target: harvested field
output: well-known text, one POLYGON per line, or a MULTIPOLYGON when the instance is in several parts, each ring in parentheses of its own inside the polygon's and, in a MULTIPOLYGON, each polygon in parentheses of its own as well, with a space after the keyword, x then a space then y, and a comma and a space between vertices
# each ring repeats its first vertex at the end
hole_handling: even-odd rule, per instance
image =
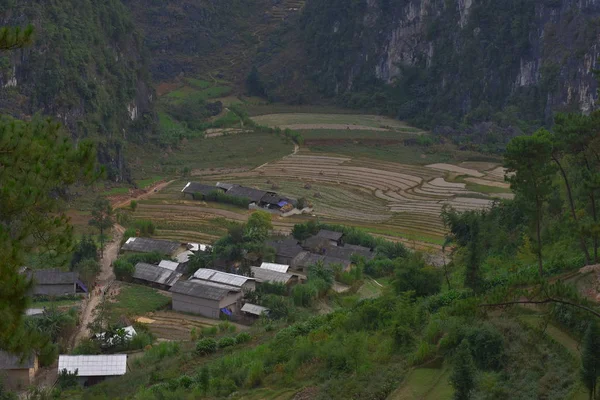
POLYGON ((354 126, 361 127, 356 129, 366 130, 374 128, 385 130, 404 129, 408 128, 415 132, 421 132, 417 128, 413 128, 400 121, 390 118, 374 115, 340 114, 293 113, 283 113, 279 114, 271 114, 258 116, 252 118, 257 124, 275 127, 281 127, 294 125, 299 126, 313 126, 305 129, 346 129, 347 126, 354 126))
MULTIPOLYGON (((140 321, 138 322, 146 323, 151 332, 159 338, 171 340, 176 340, 187 341, 191 340, 191 332, 194 327, 199 334, 202 328, 217 326, 220 321, 171 311, 160 311, 162 312, 151 313, 147 315, 149 321, 140 321)), ((247 329, 245 326, 234 324, 238 332, 247 329)))
POLYGON ((486 178, 495 180, 503 182, 505 181, 506 169, 502 167, 498 167, 486 173, 486 178))
POLYGON ((465 181, 481 185, 495 187, 499 188, 510 189, 510 184, 504 182, 500 182, 496 180, 492 181, 492 180, 477 178, 466 178, 465 181))
POLYGON ((467 175, 475 177, 482 177, 485 175, 477 170, 460 167, 456 165, 447 164, 441 163, 431 164, 425 167, 435 169, 437 170, 457 173, 463 175, 467 175))
POLYGON ((341 130, 361 130, 384 131, 388 131, 391 129, 374 127, 360 125, 340 124, 292 124, 290 125, 284 125, 278 126, 283 129, 302 130, 316 130, 320 129, 341 130))

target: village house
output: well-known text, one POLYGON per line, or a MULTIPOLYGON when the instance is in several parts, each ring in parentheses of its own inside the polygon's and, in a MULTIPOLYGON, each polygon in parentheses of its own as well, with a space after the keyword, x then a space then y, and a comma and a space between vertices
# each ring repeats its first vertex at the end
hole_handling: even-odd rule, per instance
POLYGON ((339 246, 343 245, 343 233, 329 230, 325 230, 323 229, 318 232, 316 236, 320 238, 323 238, 329 241, 330 246, 339 246))
POLYGON ((321 262, 325 268, 332 268, 337 265, 341 267, 343 271, 349 271, 352 265, 351 261, 319 254, 315 254, 306 251, 299 254, 292 261, 290 267, 295 271, 302 273, 308 273, 308 267, 313 266, 321 262))
POLYGON ((186 251, 187 247, 181 243, 177 242, 139 237, 133 237, 128 239, 120 250, 125 253, 150 253, 155 252, 165 256, 174 257, 181 253, 186 251))
POLYGON ((276 257, 275 262, 281 264, 290 265, 292 261, 296 256, 304 251, 302 247, 299 245, 297 240, 293 238, 287 238, 283 240, 271 241, 266 243, 267 246, 274 248, 276 253, 276 257))
POLYGON ((74 356, 66 355, 60 355, 58 363, 58 372, 60 373, 64 370, 70 373, 77 373, 79 384, 86 387, 96 384, 113 377, 125 375, 127 371, 127 355, 123 354, 115 355, 78 355, 74 356))
POLYGON ((289 265, 283 264, 271 263, 267 262, 263 262, 260 267, 260 268, 267 269, 283 273, 287 273, 288 269, 289 269, 289 265))
POLYGON ((195 182, 188 182, 186 186, 182 190, 184 197, 188 195, 195 200, 202 200, 206 196, 213 192, 217 191, 224 192, 225 190, 221 188, 215 186, 207 185, 195 182))
POLYGON ((140 262, 135 265, 135 270, 132 277, 135 282, 148 285, 163 290, 169 290, 175 283, 181 279, 182 274, 174 270, 155 265, 140 262))
POLYGON ((237 288, 244 292, 254 291, 256 287, 255 279, 240 275, 232 274, 210 269, 202 268, 194 273, 192 279, 199 281, 207 282, 230 286, 230 287, 237 288))
POLYGON ((28 276, 33 279, 34 285, 32 291, 32 295, 60 296, 63 295, 73 295, 79 293, 87 293, 88 289, 79 279, 77 272, 67 272, 56 269, 48 269, 46 270, 36 270, 27 272, 28 276))
POLYGON ((298 277, 294 275, 286 273, 278 272, 273 270, 257 267, 251 267, 252 272, 255 279, 258 284, 266 282, 271 283, 278 283, 290 286, 298 282, 298 277))
POLYGON ((366 247, 354 245, 345 244, 344 246, 336 246, 325 249, 324 254, 328 256, 348 260, 352 260, 354 256, 358 256, 363 257, 367 260, 374 259, 375 255, 371 249, 366 247))
POLYGON ((193 280, 191 281, 178 281, 170 290, 172 294, 172 307, 174 311, 184 312, 201 315, 210 318, 219 319, 221 314, 230 315, 237 313, 243 294, 240 288, 230 287, 203 281, 193 280))
POLYGON ((33 354, 23 359, 19 356, 2 351, 0 351, 0 378, 6 387, 11 390, 19 390, 27 387, 32 384, 39 367, 37 356, 33 354))

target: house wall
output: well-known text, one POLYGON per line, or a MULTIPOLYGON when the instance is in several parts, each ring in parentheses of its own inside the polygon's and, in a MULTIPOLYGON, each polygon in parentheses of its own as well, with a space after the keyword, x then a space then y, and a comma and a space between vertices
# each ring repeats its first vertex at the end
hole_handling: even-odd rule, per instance
POLYGON ((3 382, 9 390, 18 390, 23 389, 30 385, 35 374, 33 367, 32 369, 24 369, 6 370, 0 371, 0 376, 4 378, 3 382))
POLYGON ((202 299, 178 293, 172 293, 172 308, 176 311, 187 312, 197 314, 210 318, 219 319, 220 307, 219 301, 214 300, 202 299))
POLYGON ((33 289, 34 295, 55 295, 57 296, 67 294, 76 294, 76 287, 75 282, 71 284, 55 285, 50 285, 36 284, 33 289))
POLYGON ((279 264, 290 265, 293 259, 293 257, 290 257, 277 255, 276 258, 275 262, 279 264))
POLYGON ((238 312, 238 301, 243 297, 243 293, 239 292, 237 293, 232 293, 223 299, 219 302, 219 309, 224 308, 228 308, 234 313, 238 312))

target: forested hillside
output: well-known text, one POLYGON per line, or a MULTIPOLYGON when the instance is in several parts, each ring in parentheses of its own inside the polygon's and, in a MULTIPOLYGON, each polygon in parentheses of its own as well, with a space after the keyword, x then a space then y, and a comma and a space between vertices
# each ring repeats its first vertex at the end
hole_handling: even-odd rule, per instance
POLYGON ((258 61, 267 93, 274 100, 305 101, 315 94, 309 87, 318 87, 320 96, 337 97, 345 106, 374 109, 405 119, 411 119, 426 127, 446 125, 455 126, 459 122, 474 124, 484 121, 493 121, 503 125, 521 118, 535 124, 550 123, 554 111, 579 110, 586 112, 594 108, 596 85, 593 73, 598 55, 598 44, 600 3, 596 1, 580 2, 568 0, 546 1, 509 0, 500 2, 490 0, 468 1, 432 1, 410 0, 397 1, 337 0, 324 2, 311 0, 306 3, 302 17, 264 47, 258 61), (290 44, 281 46, 281 37, 290 44), (285 61, 294 59, 293 68, 285 61))
POLYGON ((35 38, 31 47, 4 54, 0 57, 0 110, 18 117, 23 117, 38 113, 52 116, 64 124, 74 139, 93 138, 99 142, 99 158, 102 163, 109 166, 109 178, 116 180, 128 179, 122 152, 122 141, 139 140, 150 131, 153 119, 152 112, 153 93, 141 39, 136 32, 127 10, 119 0, 99 2, 87 0, 47 1, 28 1, 1 0, 0 5, 0 26, 25 26, 31 23, 35 28, 35 38))

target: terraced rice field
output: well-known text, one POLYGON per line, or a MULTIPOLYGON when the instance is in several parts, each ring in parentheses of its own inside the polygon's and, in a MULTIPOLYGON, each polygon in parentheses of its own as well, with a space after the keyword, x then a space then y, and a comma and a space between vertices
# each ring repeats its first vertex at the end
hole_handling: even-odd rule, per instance
POLYGON ((403 132, 417 133, 421 132, 420 130, 409 126, 402 122, 391 118, 374 115, 321 114, 305 113, 281 113, 275 114, 263 115, 251 118, 256 122, 261 125, 299 130, 332 129, 330 130, 365 130, 382 131, 395 130, 403 132))

